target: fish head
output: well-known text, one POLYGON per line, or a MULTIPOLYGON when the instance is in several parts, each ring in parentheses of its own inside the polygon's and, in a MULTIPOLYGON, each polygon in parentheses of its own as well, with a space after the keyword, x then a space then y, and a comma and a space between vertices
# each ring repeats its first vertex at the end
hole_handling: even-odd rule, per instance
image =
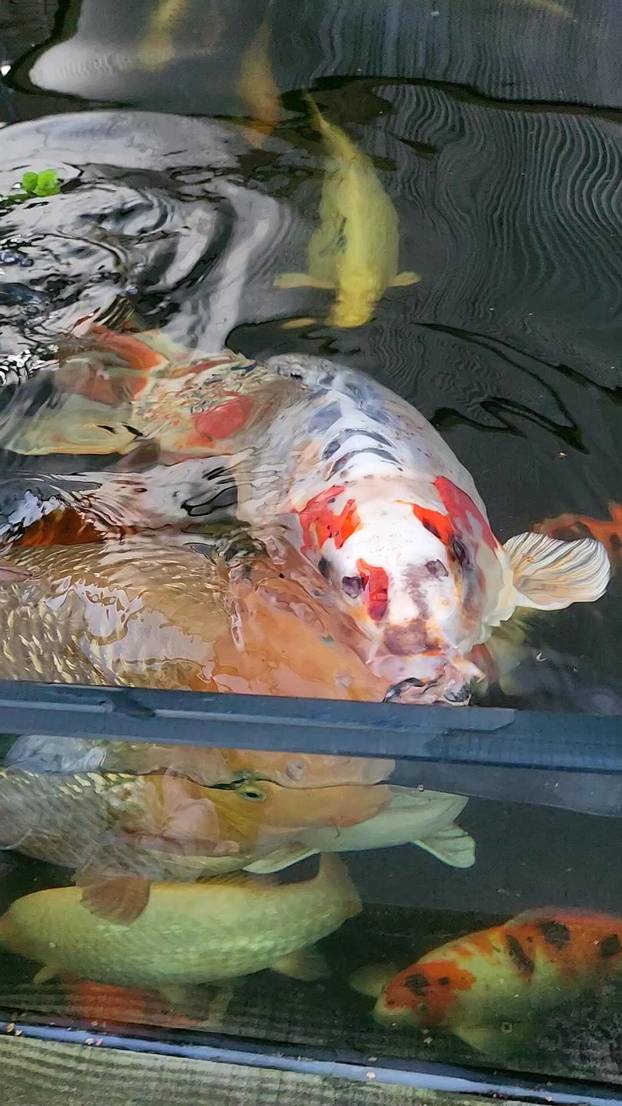
POLYGON ((428 962, 417 962, 399 973, 385 986, 378 999, 374 1011, 374 1018, 381 1023, 407 1022, 420 1027, 437 1027, 450 1025, 459 1014, 461 995, 470 990, 475 982, 475 976, 452 958, 448 957, 428 962))
POLYGON ((318 506, 314 518, 303 518, 304 540, 317 551, 319 571, 338 589, 342 601, 364 634, 366 654, 364 658, 374 674, 401 688, 401 701, 436 702, 443 699, 456 704, 468 702, 468 684, 481 673, 466 657, 480 637, 487 603, 488 566, 482 556, 494 561, 494 555, 469 534, 460 535, 449 514, 426 508, 413 509, 412 497, 386 489, 380 495, 348 496, 348 489, 332 488, 330 500, 318 506))
POLYGON ((357 278, 350 280, 340 290, 336 300, 330 312, 328 320, 331 325, 344 328, 351 328, 366 325, 373 317, 375 308, 385 289, 379 280, 374 280, 370 274, 366 279, 357 278))

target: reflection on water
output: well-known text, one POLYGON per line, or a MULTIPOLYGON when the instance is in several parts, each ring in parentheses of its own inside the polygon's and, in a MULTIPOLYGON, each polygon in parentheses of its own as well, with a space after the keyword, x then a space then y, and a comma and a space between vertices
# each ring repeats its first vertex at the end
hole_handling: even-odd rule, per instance
MULTIPOLYGON (((293 21, 288 0, 149 0, 31 4, 5 28, 0 0, 2 163, 0 170, 0 535, 0 677, 344 699, 467 702, 608 713, 622 711, 619 466, 620 169, 617 14, 613 0, 449 0, 441 6, 302 0, 293 21), (40 175, 51 170, 59 188, 39 188, 40 175)), ((0 778, 2 1007, 87 1021, 201 1027, 288 1043, 349 1044, 365 1053, 485 1064, 620 1080, 622 910, 616 885, 602 876, 619 864, 615 787, 569 776, 552 792, 523 773, 510 799, 499 775, 424 765, 421 788, 405 787, 393 761, 36 737, 9 742, 0 778)))
POLYGON ((36 736, 5 740, 5 767, 0 770, 0 846, 4 851, 0 949, 3 1005, 24 1014, 70 1015, 101 1027, 144 1024, 224 1030, 230 1034, 321 1045, 334 1040, 377 1054, 515 1067, 609 1079, 620 1078, 616 1050, 622 946, 622 919, 614 914, 617 892, 600 877, 617 850, 618 821, 399 786, 400 765, 389 761, 208 748, 138 745, 36 736), (540 846, 545 836, 551 845, 544 866, 540 846))

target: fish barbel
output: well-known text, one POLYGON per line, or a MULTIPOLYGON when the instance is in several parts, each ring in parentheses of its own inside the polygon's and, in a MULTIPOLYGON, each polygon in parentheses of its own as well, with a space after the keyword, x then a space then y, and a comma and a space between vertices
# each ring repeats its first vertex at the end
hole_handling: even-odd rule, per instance
POLYGON ((449 1030, 479 1050, 496 1056, 524 1044, 553 1007, 591 992, 598 992, 622 974, 622 919, 577 911, 546 909, 527 912, 500 925, 455 939, 429 952, 389 981, 377 1000, 375 1015, 381 1022, 408 1023, 424 1028, 449 1030))
MULTIPOLYGON (((418 702, 468 702, 468 685, 479 673, 468 654, 519 607, 552 610, 599 598, 606 589, 611 567, 604 547, 590 538, 569 543, 526 532, 501 543, 493 532, 473 480, 432 426, 414 407, 366 375, 314 356, 283 355, 258 364, 226 353, 181 364, 181 353, 167 368, 154 350, 159 336, 102 335, 98 333, 105 354, 127 359, 132 392, 131 423, 126 424, 127 406, 117 422, 113 403, 101 403, 112 378, 103 362, 94 377, 75 375, 84 392, 96 387, 97 414, 91 419, 110 436, 109 450, 128 451, 128 436, 139 434, 160 445, 162 463, 135 471, 93 473, 43 479, 51 496, 90 515, 106 528, 187 527, 233 515, 263 544, 275 564, 294 548, 324 578, 336 602, 361 633, 355 650, 372 672, 398 686, 399 697, 418 702)), ((61 395, 46 427, 46 410, 29 420, 6 412, 0 444, 22 452, 55 451, 61 438, 67 451, 88 440, 83 411, 73 425, 70 395, 65 413, 61 395)), ((13 509, 4 535, 9 536, 46 510, 44 491, 13 509)), ((115 396, 123 394, 123 371, 115 365, 115 396)))
POLYGON ((271 968, 297 978, 313 978, 325 973, 314 961, 311 946, 361 910, 360 898, 341 860, 331 855, 322 858, 318 875, 304 882, 280 885, 267 878, 236 873, 197 884, 154 883, 144 912, 128 926, 101 917, 94 901, 82 902, 83 891, 75 886, 39 891, 16 900, 0 920, 0 945, 45 966, 37 977, 40 982, 59 974, 128 986, 153 988, 225 980, 271 968))

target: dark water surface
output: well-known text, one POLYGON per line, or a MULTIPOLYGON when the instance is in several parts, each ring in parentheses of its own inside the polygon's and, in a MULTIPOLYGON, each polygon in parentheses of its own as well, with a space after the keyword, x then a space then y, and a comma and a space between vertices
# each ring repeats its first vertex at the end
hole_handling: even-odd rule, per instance
MULTIPOLYGON (((167 54, 151 61, 142 51, 155 4, 148 0, 19 0, 0 0, 0 197, 9 194, 25 169, 58 168, 64 191, 44 201, 0 208, 0 356, 8 398, 16 380, 57 358, 63 337, 88 311, 111 328, 131 316, 191 347, 215 350, 225 345, 252 357, 291 351, 321 353, 371 373, 424 411, 473 475, 501 541, 565 511, 606 518, 609 503, 622 500, 622 249, 622 26, 616 0, 387 0, 382 4, 360 0, 180 0, 167 54), (319 202, 325 155, 301 94, 310 87, 327 116, 371 156, 400 217, 400 268, 420 272, 421 283, 387 291, 368 326, 347 330, 311 322, 283 330, 284 319, 326 316, 328 295, 318 290, 280 291, 272 285, 279 272, 302 269, 319 202), (269 27, 267 54, 279 101, 272 131, 254 144, 243 124, 250 113, 239 79, 262 26, 269 27)), ((347 862, 367 908, 324 942, 333 977, 310 984, 263 973, 244 982, 223 1024, 228 1032, 271 1039, 356 1046, 369 1053, 493 1063, 455 1036, 373 1027, 370 1002, 348 988, 348 974, 365 963, 393 960, 403 967, 444 941, 539 906, 622 914, 618 819, 472 798, 460 822, 477 841, 475 868, 454 869, 410 846, 350 854, 347 862)), ((531 619, 521 666, 510 685, 490 688, 484 701, 545 709, 622 713, 622 594, 616 574, 603 600, 531 619)), ((578 1012, 571 999, 542 1024, 538 1040, 506 1059, 510 1066, 619 1081, 622 1049, 621 1005, 595 992, 578 1012)), ((2 1006, 61 1015, 71 1006, 57 982, 33 989, 34 964, 2 953, 2 1006)), ((5 851, 2 908, 24 893, 67 883, 67 869, 5 851)), ((44 460, 52 471, 92 467, 106 460, 64 457, 44 460)), ((1 457, 7 473, 42 469, 42 458, 1 457)), ((205 1013, 200 996, 183 1011, 199 1020, 205 1013)), ((159 1013, 143 1009, 133 1020, 158 1021, 159 1013)))

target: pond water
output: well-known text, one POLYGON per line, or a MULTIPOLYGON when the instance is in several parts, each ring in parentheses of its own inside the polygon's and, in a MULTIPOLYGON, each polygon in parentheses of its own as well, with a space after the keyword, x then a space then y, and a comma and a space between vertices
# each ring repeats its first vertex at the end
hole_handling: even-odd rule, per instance
MULTIPOLYGON (((501 542, 538 526, 562 539, 592 535, 604 541, 613 567, 604 597, 553 611, 522 612, 492 637, 486 679, 471 690, 478 704, 593 713, 622 714, 620 550, 622 546, 621 255, 620 29, 615 0, 386 0, 304 0, 293 10, 288 0, 81 0, 26 0, 19 8, 0 0, 0 441, 2 533, 75 485, 62 482, 75 473, 127 473, 130 482, 175 449, 137 423, 141 352, 110 339, 157 331, 164 379, 184 348, 187 364, 230 349, 232 366, 289 354, 320 356, 368 374, 423 412, 471 474, 501 542), (278 279, 309 268, 309 243, 326 213, 326 136, 315 110, 343 138, 368 187, 354 213, 363 240, 383 217, 397 229, 396 256, 364 319, 340 316, 335 291, 278 279), (58 177, 46 196, 27 191, 22 176, 53 169, 58 177), (110 413, 93 418, 93 400, 110 413)), ((368 1055, 412 1056, 619 1080, 621 1029, 618 983, 622 921, 618 867, 619 818, 482 797, 472 788, 457 834, 417 849, 421 827, 381 852, 375 836, 344 850, 349 873, 330 868, 335 923, 316 927, 329 972, 315 979, 312 961, 283 975, 246 966, 226 1003, 213 994, 217 974, 166 975, 167 941, 147 933, 134 944, 137 922, 122 917, 100 962, 31 986, 42 963, 24 934, 44 918, 1 923, 3 1009, 102 1022, 214 1028, 243 1036, 321 1045, 339 1041, 368 1055), (448 958, 484 987, 493 957, 493 979, 484 997, 449 973, 454 1017, 434 1014, 425 967, 410 972, 408 1025, 374 1008, 370 982, 396 974, 443 945, 530 911, 538 916, 488 938, 501 951, 452 949, 448 958), (136 971, 111 970, 125 924, 136 971), (570 934, 562 950, 545 935, 570 934)), ((331 656, 337 612, 322 580, 310 584, 296 561, 287 582, 245 534, 199 527, 201 554, 147 545, 123 513, 103 553, 98 527, 53 515, 51 529, 36 524, 8 571, 2 564, 0 677, 379 699, 388 686, 365 669, 353 635, 336 662, 331 656), (214 549, 222 537, 234 551, 216 564, 214 549)), ((149 877, 152 907, 198 840, 211 861, 238 854, 249 818, 274 835, 265 801, 285 804, 290 845, 295 784, 241 758, 238 774, 197 776, 192 767, 77 747, 72 763, 55 756, 52 738, 39 759, 31 753, 0 774, 2 910, 34 890, 96 888, 105 912, 128 905, 115 876, 149 877), (223 830, 222 795, 245 808, 223 830), (151 771, 147 808, 136 799, 136 780, 151 771), (14 820, 27 809, 31 823, 21 837, 14 820), (75 815, 65 797, 84 791, 75 815)), ((308 794, 315 832, 342 831, 352 781, 331 781, 334 796, 308 794)), ((352 822, 358 826, 393 801, 382 780, 399 787, 399 769, 365 782, 352 822)), ((276 878, 288 886, 313 878, 318 860, 293 856, 276 878)), ((231 956, 231 933, 224 933, 218 956, 231 956)))

